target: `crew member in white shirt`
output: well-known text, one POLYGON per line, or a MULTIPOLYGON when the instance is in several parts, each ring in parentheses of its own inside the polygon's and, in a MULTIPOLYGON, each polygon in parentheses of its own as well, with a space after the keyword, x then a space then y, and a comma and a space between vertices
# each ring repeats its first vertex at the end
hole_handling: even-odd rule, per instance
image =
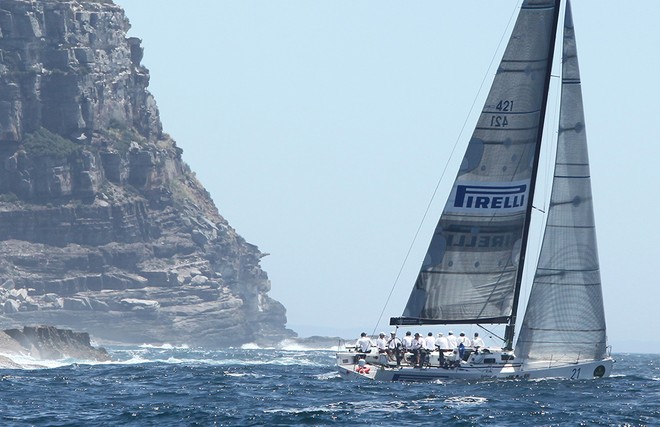
POLYGON ((430 354, 436 349, 435 342, 436 341, 434 337, 432 332, 428 332, 427 336, 424 340, 423 348, 425 354, 423 355, 426 360, 430 360, 430 354))
POLYGON ((471 347, 471 341, 469 337, 468 338, 464 332, 462 332, 459 335, 458 339, 457 337, 457 345, 463 344, 465 348, 471 347))
POLYGON ((403 339, 403 345, 405 350, 408 351, 412 351, 412 343, 413 339, 412 335, 410 331, 407 331, 405 336, 403 339))
POLYGON ((436 346, 442 351, 452 350, 449 343, 447 337, 445 337, 443 333, 438 333, 438 336, 436 340, 436 346))
POLYGON ((435 343, 436 341, 434 337, 432 332, 428 332, 428 336, 425 338, 424 343, 424 349, 428 350, 430 352, 434 351, 436 347, 435 348, 435 343))
POLYGON ((384 353, 386 353, 387 347, 387 342, 385 338, 385 335, 382 331, 379 335, 379 337, 376 341, 376 345, 379 354, 384 353))
POLYGON ((392 332, 387 344, 387 353, 390 360, 396 359, 398 367, 400 365, 400 361, 403 353, 403 344, 401 340, 396 336, 396 332, 392 332))
POLYGON ((477 349, 482 348, 486 347, 484 342, 479 336, 478 332, 475 332, 474 334, 474 338, 472 341, 472 345, 475 350, 479 350, 477 349))
POLYGON ((421 357, 424 346, 424 342, 420 334, 416 333, 411 345, 412 351, 414 355, 416 363, 415 364, 416 366, 421 367, 421 357))
POLYGON ((370 353, 372 344, 370 339, 368 338, 366 333, 362 331, 361 336, 357 341, 356 343, 356 347, 359 352, 366 353, 370 353))
POLYGON ((452 331, 449 331, 448 334, 447 338, 450 348, 450 349, 454 350, 453 349, 457 348, 458 344, 456 336, 455 335, 454 336, 452 331))
POLYGON ((439 352, 439 359, 440 365, 444 365, 444 352, 450 350, 451 350, 449 343, 447 339, 444 335, 443 333, 438 333, 438 336, 435 344, 437 348, 438 346, 439 352))

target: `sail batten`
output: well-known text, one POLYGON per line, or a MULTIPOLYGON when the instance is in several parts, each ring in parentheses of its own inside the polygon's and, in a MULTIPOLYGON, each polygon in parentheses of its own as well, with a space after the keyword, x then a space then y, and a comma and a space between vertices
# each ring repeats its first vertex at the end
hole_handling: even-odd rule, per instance
MULTIPOLYGON (((568 331, 572 332, 572 329, 549 329, 533 328, 531 329, 535 331, 552 332, 564 332, 568 331)), ((602 328, 598 329, 588 329, 582 330, 587 333, 592 332, 600 332, 605 331, 605 328, 602 328)), ((558 341, 554 342, 550 341, 546 341, 549 343, 562 343, 562 341, 558 341)), ((581 343, 587 343, 590 341, 585 341, 581 343)))
POLYGON ((440 325, 463 324, 471 324, 475 323, 484 324, 503 324, 508 322, 509 318, 507 317, 482 318, 478 319, 468 319, 457 321, 420 318, 398 317, 394 317, 390 319, 390 326, 402 326, 425 325, 440 325))
MULTIPOLYGON (((559 274, 566 275, 573 273, 599 273, 599 269, 589 268, 574 269, 572 270, 568 268, 558 268, 554 269, 548 268, 538 268, 535 277, 535 281, 541 282, 543 277, 548 276, 554 276, 559 274)), ((564 285, 568 285, 572 283, 566 279, 561 283, 547 282, 545 283, 549 285, 553 284, 564 285)), ((588 281, 581 277, 579 281, 586 283, 601 283, 598 281, 588 281)))
POLYGON ((571 226, 555 224, 551 224, 546 227, 548 228, 559 228, 578 229, 595 229, 595 226, 571 226))

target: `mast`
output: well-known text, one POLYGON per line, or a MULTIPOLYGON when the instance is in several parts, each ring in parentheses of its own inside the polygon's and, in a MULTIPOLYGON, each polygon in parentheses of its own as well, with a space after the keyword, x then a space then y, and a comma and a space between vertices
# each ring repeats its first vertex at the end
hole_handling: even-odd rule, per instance
POLYGON ((529 201, 526 212, 520 251, 519 267, 517 273, 515 282, 514 295, 512 306, 512 312, 505 330, 504 345, 504 350, 513 350, 513 344, 516 322, 524 269, 531 218, 540 153, 542 139, 544 130, 544 126, 549 90, 556 39, 561 1, 555 0, 555 6, 552 35, 549 45, 547 72, 545 78, 543 96, 543 101, 541 105, 541 111, 537 137, 537 141, 533 167, 530 183, 529 194, 529 201))

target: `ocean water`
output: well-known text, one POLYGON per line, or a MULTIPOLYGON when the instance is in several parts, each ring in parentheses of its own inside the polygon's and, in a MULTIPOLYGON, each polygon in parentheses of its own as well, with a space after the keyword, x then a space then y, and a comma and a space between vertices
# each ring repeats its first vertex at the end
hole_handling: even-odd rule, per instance
POLYGON ((114 359, 111 363, 91 364, 70 360, 52 362, 44 369, 0 369, 0 426, 223 426, 359 425, 470 426, 553 426, 557 425, 618 426, 660 425, 660 355, 615 354, 616 362, 613 377, 596 380, 526 380, 419 383, 346 382, 334 372, 334 351, 302 348, 276 349, 241 348, 215 351, 187 348, 143 346, 123 347, 106 347, 114 359))

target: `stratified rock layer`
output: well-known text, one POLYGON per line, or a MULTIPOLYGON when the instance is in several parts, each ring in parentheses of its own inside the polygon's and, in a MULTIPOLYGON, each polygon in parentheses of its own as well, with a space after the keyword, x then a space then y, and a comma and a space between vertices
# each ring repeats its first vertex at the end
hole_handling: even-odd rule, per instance
POLYGON ((87 330, 97 338, 127 342, 165 342, 215 346, 254 342, 272 342, 295 334, 286 328, 285 308, 267 295, 271 283, 259 264, 263 253, 240 237, 219 214, 209 195, 181 158, 182 150, 163 132, 155 101, 147 89, 150 73, 141 65, 142 51, 139 39, 127 38, 129 23, 120 7, 110 1, 2 0, 0 4, 0 309, 0 327, 42 323, 87 330))

